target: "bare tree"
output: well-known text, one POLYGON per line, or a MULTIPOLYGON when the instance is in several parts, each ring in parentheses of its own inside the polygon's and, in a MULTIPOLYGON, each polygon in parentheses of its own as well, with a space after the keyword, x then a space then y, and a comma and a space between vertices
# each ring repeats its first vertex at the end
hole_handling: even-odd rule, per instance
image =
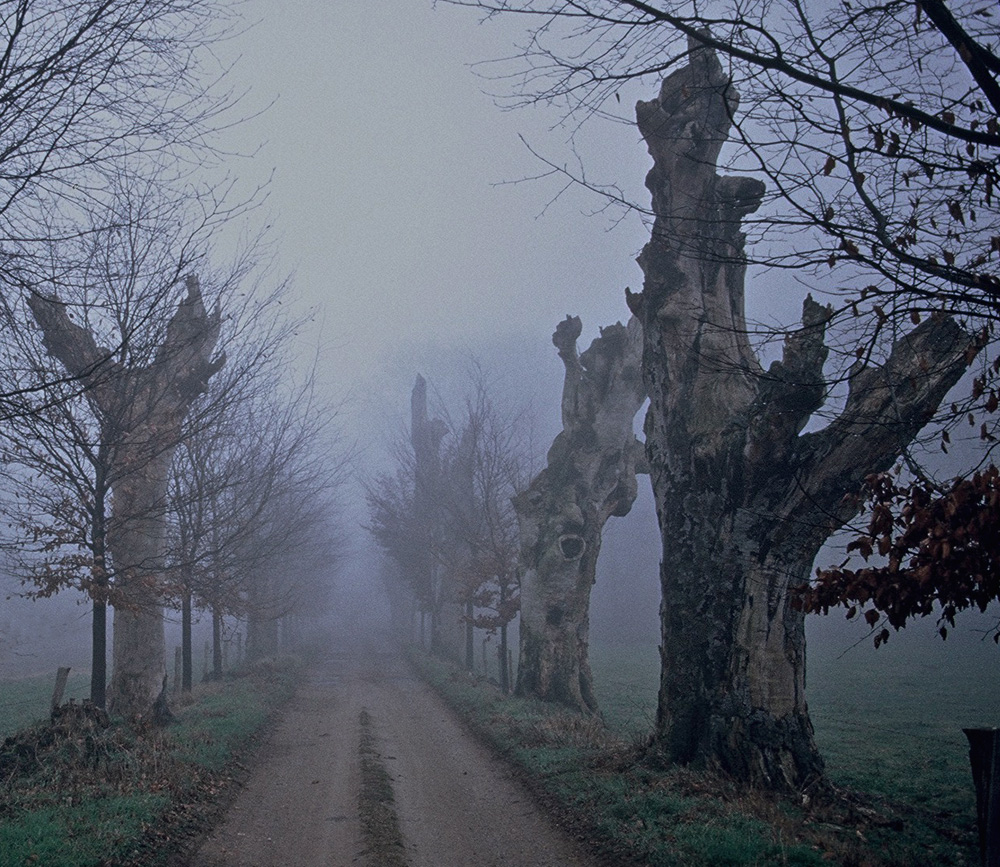
POLYGON ((528 425, 523 410, 503 407, 493 392, 481 368, 475 367, 472 396, 468 397, 460 430, 445 458, 450 483, 444 493, 443 506, 447 526, 442 553, 452 575, 456 597, 464 606, 465 662, 470 671, 474 666, 475 628, 499 637, 497 649, 500 688, 507 693, 511 687, 508 632, 521 607, 518 521, 513 501, 527 484, 533 461, 528 425))
POLYGON ((386 578, 397 614, 410 598, 423 616, 431 614, 431 645, 439 653, 472 666, 475 627, 500 635, 500 675, 506 689, 511 678, 507 666, 507 628, 518 612, 517 541, 516 517, 510 500, 525 482, 531 466, 531 448, 524 411, 502 408, 479 365, 473 364, 472 388, 459 422, 453 422, 443 407, 436 412, 445 418, 431 418, 427 406, 426 380, 419 376, 412 396, 411 449, 396 447, 397 472, 378 476, 366 485, 370 516, 368 530, 396 568, 386 578))
MULTIPOLYGON (((280 365, 267 376, 258 372, 257 388, 243 404, 230 405, 224 419, 211 427, 198 427, 185 439, 174 463, 173 542, 168 558, 175 572, 182 601, 189 595, 213 613, 213 674, 221 675, 221 627, 224 614, 246 617, 250 625, 249 655, 263 656, 275 652, 277 622, 283 617, 322 607, 322 590, 301 579, 318 571, 300 567, 322 549, 322 579, 328 582, 339 560, 342 537, 336 526, 336 493, 350 467, 350 454, 338 445, 332 407, 317 400, 311 379, 293 391, 280 365)), ((190 641, 183 644, 186 670, 190 665, 190 641)), ((190 611, 184 610, 182 619, 189 622, 190 611)), ((214 400, 210 389, 204 400, 214 400)))
POLYGON ((4 131, 0 161, 0 277, 17 283, 33 242, 47 238, 46 212, 57 206, 64 212, 79 206, 87 207, 102 194, 97 177, 110 167, 110 176, 118 175, 117 163, 124 157, 139 155, 150 167, 190 156, 194 150, 206 156, 206 134, 234 102, 227 92, 205 86, 223 75, 211 47, 226 35, 230 14, 222 3, 183 0, 16 0, 0 6, 0 126, 4 131))

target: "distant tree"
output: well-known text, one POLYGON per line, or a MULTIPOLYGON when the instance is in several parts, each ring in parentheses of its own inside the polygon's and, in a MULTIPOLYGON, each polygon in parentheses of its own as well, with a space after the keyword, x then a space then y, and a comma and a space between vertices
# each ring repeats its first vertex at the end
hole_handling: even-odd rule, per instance
MULTIPOLYGON (((329 412, 311 400, 311 382, 294 394, 289 394, 287 359, 291 351, 291 321, 275 329, 268 316, 263 315, 250 324, 239 345, 231 346, 227 360, 228 374, 217 377, 189 416, 171 467, 168 540, 164 591, 180 599, 182 616, 182 669, 185 688, 190 688, 192 660, 191 630, 194 602, 211 611, 213 630, 213 676, 222 676, 222 627, 225 614, 246 616, 246 574, 255 570, 258 556, 254 551, 273 497, 279 497, 295 465, 301 466, 318 447, 318 434, 330 427, 329 412)), ((325 475, 331 485, 343 476, 343 461, 331 458, 325 475)))
MULTIPOLYGON (((379 474, 366 485, 370 517, 368 529, 394 566, 387 579, 405 588, 423 616, 430 613, 432 648, 457 660, 471 664, 474 627, 501 634, 501 680, 509 680, 506 658, 507 626, 517 614, 516 521, 510 500, 526 477, 531 461, 523 412, 504 410, 493 394, 481 370, 476 365, 465 411, 457 423, 429 417, 425 380, 419 376, 412 395, 411 448, 396 447, 396 472, 379 474)), ((406 603, 395 588, 390 595, 398 608, 406 603)))
POLYGON ((520 612, 519 539, 514 499, 525 487, 531 473, 532 457, 524 411, 504 409, 494 396, 481 370, 476 369, 472 395, 468 397, 457 445, 446 456, 452 482, 443 502, 456 577, 456 598, 465 606, 466 667, 473 669, 475 627, 499 637, 497 650, 500 687, 506 692, 510 690, 508 627, 520 612))

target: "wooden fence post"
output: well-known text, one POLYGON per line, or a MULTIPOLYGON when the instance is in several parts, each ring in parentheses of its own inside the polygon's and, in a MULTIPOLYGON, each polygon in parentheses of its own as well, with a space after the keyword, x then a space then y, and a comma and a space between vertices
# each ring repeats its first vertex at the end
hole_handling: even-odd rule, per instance
POLYGON ((980 842, 981 860, 984 867, 1000 867, 1000 733, 996 727, 989 729, 963 729, 970 744, 970 760, 977 798, 977 820, 980 842))
POLYGON ((51 711, 54 711, 61 703, 70 670, 70 667, 58 667, 56 680, 51 703, 51 711))

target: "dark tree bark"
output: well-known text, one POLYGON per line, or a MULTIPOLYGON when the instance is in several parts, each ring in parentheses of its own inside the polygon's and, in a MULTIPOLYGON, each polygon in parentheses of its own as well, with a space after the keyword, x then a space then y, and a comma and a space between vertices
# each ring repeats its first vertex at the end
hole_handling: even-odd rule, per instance
POLYGON ((827 427, 805 435, 800 432, 824 400, 825 327, 832 311, 807 298, 800 329, 787 336, 782 359, 763 371, 749 345, 744 320, 745 239, 739 222, 758 207, 765 189, 758 180, 717 175, 716 163, 738 101, 714 52, 692 43, 689 64, 664 80, 658 99, 636 105, 638 125, 655 163, 646 179, 656 217, 650 240, 638 260, 646 276, 642 293, 627 298, 644 331, 643 372, 651 403, 645 426, 647 452, 663 542, 662 671, 654 743, 673 761, 711 764, 758 786, 798 790, 823 777, 823 764, 815 745, 805 699, 804 615, 790 604, 790 588, 805 583, 822 542, 856 510, 845 494, 857 492, 866 474, 888 468, 929 418, 976 353, 972 338, 949 318, 931 318, 898 339, 883 364, 854 367, 843 409, 827 427))
POLYGON ((221 680, 223 675, 222 644, 223 614, 220 606, 216 604, 212 608, 212 676, 214 680, 221 680))
POLYGON ((43 333, 46 350, 86 386, 86 394, 101 425, 102 441, 113 443, 113 509, 107 532, 107 546, 114 568, 116 597, 110 706, 113 712, 129 718, 147 717, 160 693, 167 670, 161 596, 158 580, 164 541, 163 509, 167 499, 167 481, 171 458, 180 438, 182 421, 193 401, 204 391, 211 376, 222 367, 225 357, 211 358, 220 330, 220 311, 206 312, 196 276, 186 279, 187 296, 177 307, 153 359, 144 365, 117 359, 97 344, 91 332, 71 321, 64 306, 56 299, 33 295, 28 304, 43 333))
POLYGON ((514 501, 520 531, 521 593, 520 654, 516 692, 564 704, 589 713, 597 710, 588 658, 590 592, 594 583, 603 527, 609 517, 627 515, 637 494, 637 462, 642 460, 642 447, 633 434, 633 421, 645 398, 640 368, 642 338, 640 322, 633 317, 627 326, 616 324, 603 329, 587 351, 578 356, 576 342, 582 328, 579 317, 568 317, 558 325, 552 339, 565 366, 562 410, 563 430, 550 446, 546 467, 514 501))
POLYGON ((99 449, 99 458, 95 473, 94 498, 91 515, 93 565, 92 616, 91 630, 92 642, 91 657, 92 661, 90 697, 93 704, 98 708, 105 709, 107 700, 107 614, 109 585, 107 564, 106 535, 107 526, 106 513, 108 492, 105 461, 109 450, 103 444, 99 449))

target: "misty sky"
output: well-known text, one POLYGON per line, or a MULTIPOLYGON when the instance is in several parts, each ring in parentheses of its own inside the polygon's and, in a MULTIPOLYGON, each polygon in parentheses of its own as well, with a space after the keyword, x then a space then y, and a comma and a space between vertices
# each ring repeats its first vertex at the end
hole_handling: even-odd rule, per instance
MULTIPOLYGON (((598 326, 627 318, 623 287, 642 283, 634 258, 646 234, 637 215, 614 228, 608 215, 586 216, 602 205, 598 197, 574 190, 547 207, 564 183, 555 179, 510 184, 545 171, 518 136, 559 163, 571 158, 557 108, 503 112, 486 90, 504 90, 504 84, 483 79, 490 69, 471 65, 511 54, 519 30, 514 21, 480 25, 472 11, 420 0, 379 2, 292 0, 278 4, 256 0, 246 4, 246 18, 257 23, 234 43, 241 56, 232 79, 237 88, 250 87, 245 110, 271 103, 262 116, 245 122, 238 132, 243 151, 265 142, 253 160, 233 162, 242 178, 273 176, 268 204, 283 270, 295 270, 297 294, 324 307, 323 370, 332 388, 357 384, 366 397, 405 398, 418 369, 434 377, 436 352, 448 346, 458 358, 473 352, 492 364, 502 356, 525 378, 561 379, 561 368, 549 340, 556 322, 570 312, 584 317, 583 344, 596 336, 598 326)), ((635 128, 604 123, 587 132, 586 170, 602 180, 620 180, 645 200, 642 181, 650 162, 635 128)))
MULTIPOLYGON (((460 370, 471 355, 480 358, 504 389, 520 389, 534 407, 541 453, 558 429, 562 368, 549 339, 557 321, 570 313, 583 318, 582 350, 601 326, 627 318, 623 287, 641 288, 642 274, 633 260, 649 235, 638 214, 603 212, 599 196, 576 188, 562 194, 565 178, 530 180, 548 170, 525 146, 575 171, 582 164, 591 183, 620 185, 627 197, 646 208, 649 198, 642 182, 651 162, 635 125, 591 119, 575 139, 580 163, 568 143, 574 125, 557 106, 537 106, 504 111, 494 95, 511 93, 492 61, 516 55, 526 21, 512 17, 481 23, 477 12, 427 0, 340 0, 332 4, 316 0, 248 0, 241 8, 249 27, 222 50, 225 56, 238 56, 230 81, 235 91, 247 91, 241 110, 252 116, 232 134, 231 147, 254 156, 231 161, 233 172, 247 182, 271 181, 265 210, 278 253, 277 270, 295 273, 295 294, 323 310, 315 337, 321 342, 320 375, 334 400, 350 395, 342 416, 349 433, 366 445, 365 465, 385 461, 385 447, 406 421, 413 378, 419 371, 450 397, 465 384, 460 370)), ((643 537, 633 543, 628 528, 609 527, 608 548, 635 552, 643 575, 618 573, 628 594, 656 621, 658 561, 650 495, 644 486, 631 520, 643 537)), ((752 318, 791 320, 807 289, 769 274, 750 274, 746 301, 752 318)), ((630 119, 636 99, 653 98, 657 85, 642 82, 622 89, 619 111, 630 119)), ((599 578, 595 606, 620 595, 599 578)), ((842 632, 838 616, 812 628, 842 632)))

